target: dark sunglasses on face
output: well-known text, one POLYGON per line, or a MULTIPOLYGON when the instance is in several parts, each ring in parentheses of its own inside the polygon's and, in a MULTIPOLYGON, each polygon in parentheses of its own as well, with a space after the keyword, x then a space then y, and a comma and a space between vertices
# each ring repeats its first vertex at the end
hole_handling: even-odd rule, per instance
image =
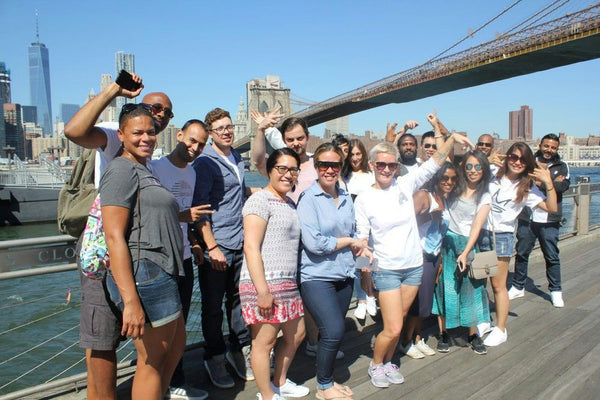
POLYGON ((342 164, 341 162, 320 161, 317 161, 317 167, 321 172, 325 172, 326 171, 330 168, 335 172, 339 172, 341 168, 342 164))
MULTIPOLYGON (((164 116, 170 119, 171 119, 175 116, 174 115, 171 109, 167 107, 165 107, 161 104, 160 103, 157 103, 153 104, 146 104, 146 106, 150 109, 152 113, 157 114, 161 112, 162 111, 164 111, 164 116)), ((144 104, 146 103, 141 103, 144 104)))
POLYGON ((379 162, 375 162, 375 166, 377 170, 382 171, 384 171, 386 167, 391 171, 395 171, 397 169, 398 165, 398 163, 391 163, 379 162))
POLYGON ((290 172, 292 176, 296 176, 300 173, 300 169, 296 167, 290 167, 279 165, 272 168, 276 169, 279 174, 284 175, 290 172))
POLYGON ((482 142, 478 142, 477 145, 479 147, 485 147, 489 148, 493 147, 493 144, 491 143, 482 142))
POLYGON ((469 163, 465 165, 467 171, 470 171, 474 169, 477 171, 481 171, 482 169, 482 165, 480 164, 473 164, 469 163))
POLYGON ((508 158, 509 162, 514 163, 515 163, 518 161, 519 161, 523 164, 527 163, 526 162, 525 158, 522 156, 521 157, 514 153, 511 154, 506 157, 508 158))
POLYGON ((431 144, 427 143, 423 145, 423 148, 426 149, 433 148, 435 151, 437 148, 438 147, 434 144, 431 144))
POLYGON ((457 181, 457 176, 451 176, 443 175, 440 180, 443 182, 447 182, 456 183, 457 181))

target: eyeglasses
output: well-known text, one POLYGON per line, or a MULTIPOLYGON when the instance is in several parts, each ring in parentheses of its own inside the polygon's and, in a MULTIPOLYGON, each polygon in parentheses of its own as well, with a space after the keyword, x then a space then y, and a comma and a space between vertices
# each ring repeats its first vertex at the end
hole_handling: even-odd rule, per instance
POLYGON ((492 143, 482 142, 478 142, 477 145, 479 147, 483 147, 492 148, 493 146, 493 144, 492 143))
POLYGON ((375 162, 375 166, 378 171, 384 171, 386 167, 390 170, 388 171, 394 171, 397 169, 398 165, 398 163, 393 163, 379 162, 375 162))
POLYGON ((319 161, 316 162, 317 168, 322 172, 323 172, 327 171, 330 167, 334 172, 339 172, 341 168, 342 164, 341 162, 320 161, 319 161))
POLYGON ((453 176, 443 175, 440 179, 441 182, 449 182, 456 183, 457 181, 457 176, 453 176))
POLYGON ((215 132, 219 134, 222 134, 226 132, 233 132, 234 128, 234 125, 228 124, 230 125, 226 125, 211 129, 210 130, 211 132, 215 132))
POLYGON ((301 170, 297 167, 289 167, 281 165, 276 166, 272 167, 277 170, 277 171, 280 175, 284 175, 288 173, 289 171, 292 176, 297 176, 301 170))
POLYGON ((171 119, 175 116, 174 115, 171 109, 167 107, 165 107, 161 104, 159 103, 155 103, 153 104, 141 103, 146 105, 153 114, 157 114, 163 111, 164 111, 165 118, 166 117, 170 119, 171 119))
POLYGON ((519 160, 522 164, 526 164, 526 159, 522 156, 518 156, 517 154, 513 153, 507 156, 509 162, 514 163, 518 162, 519 160))
POLYGON ((425 149, 434 148, 432 149, 437 150, 437 146, 434 144, 427 143, 423 145, 423 148, 425 149))
POLYGON ((471 171, 471 170, 475 169, 475 171, 481 171, 482 169, 482 165, 480 164, 473 164, 469 163, 465 165, 467 171, 471 171))

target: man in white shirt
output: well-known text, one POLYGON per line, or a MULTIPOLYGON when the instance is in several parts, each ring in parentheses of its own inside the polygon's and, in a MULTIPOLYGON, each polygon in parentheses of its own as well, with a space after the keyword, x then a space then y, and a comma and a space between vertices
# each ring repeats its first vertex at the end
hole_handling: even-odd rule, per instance
MULTIPOLYGON (((80 347, 86 348, 87 380, 87 399, 116 399, 116 352, 120 339, 120 322, 109 304, 104 281, 91 279, 80 273, 82 294, 80 332, 80 347)), ((136 98, 143 89, 142 78, 132 73, 132 79, 141 85, 137 90, 132 91, 122 88, 114 82, 82 107, 72 118, 65 127, 65 136, 76 144, 89 149, 97 149, 96 156, 95 182, 98 187, 101 174, 120 149, 121 143, 117 135, 118 123, 107 122, 95 125, 103 110, 117 97, 136 98)), ((142 100, 152 112, 158 133, 164 130, 173 116, 171 102, 166 94, 159 92, 146 94, 142 100)))

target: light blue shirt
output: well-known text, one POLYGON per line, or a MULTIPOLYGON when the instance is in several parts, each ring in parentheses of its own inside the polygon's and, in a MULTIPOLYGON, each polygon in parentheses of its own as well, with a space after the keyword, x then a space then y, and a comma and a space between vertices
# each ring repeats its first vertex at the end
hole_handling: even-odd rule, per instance
POLYGON ((337 238, 346 237, 356 237, 355 230, 355 218, 353 202, 349 194, 343 188, 338 188, 338 207, 334 202, 332 196, 323 191, 316 181, 302 193, 297 206, 297 211, 301 226, 301 234, 303 247, 301 253, 301 282, 314 280, 329 281, 343 280, 354 277, 355 258, 349 246, 334 252, 337 242, 337 238))

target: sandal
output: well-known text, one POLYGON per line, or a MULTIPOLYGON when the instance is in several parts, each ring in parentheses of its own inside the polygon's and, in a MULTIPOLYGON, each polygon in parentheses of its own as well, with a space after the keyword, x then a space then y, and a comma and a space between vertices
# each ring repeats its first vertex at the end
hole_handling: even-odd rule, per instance
POLYGON ((335 383, 333 387, 339 394, 335 395, 332 397, 327 397, 323 394, 323 390, 319 389, 317 391, 316 398, 319 400, 353 400, 353 396, 352 392, 349 387, 335 383))
POLYGON ((349 397, 351 397, 353 396, 353 392, 348 386, 339 384, 334 382, 334 387, 339 391, 349 397))

